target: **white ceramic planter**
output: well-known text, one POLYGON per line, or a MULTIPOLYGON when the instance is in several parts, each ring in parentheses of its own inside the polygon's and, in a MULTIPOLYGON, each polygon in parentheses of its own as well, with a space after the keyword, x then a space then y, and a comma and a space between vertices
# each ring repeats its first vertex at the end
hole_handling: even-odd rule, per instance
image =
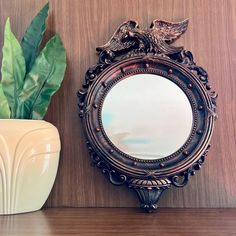
POLYGON ((60 150, 60 140, 57 128, 48 122, 40 120, 16 120, 0 120, 0 215, 12 214, 28 212, 39 210, 43 205, 47 199, 52 188, 56 175, 58 166, 60 150))

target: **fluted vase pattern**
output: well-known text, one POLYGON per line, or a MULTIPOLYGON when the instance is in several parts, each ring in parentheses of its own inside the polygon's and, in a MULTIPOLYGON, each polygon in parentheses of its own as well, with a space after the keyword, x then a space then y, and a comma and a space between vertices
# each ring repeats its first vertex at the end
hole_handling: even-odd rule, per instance
POLYGON ((60 140, 57 128, 48 122, 40 120, 0 120, 0 214, 3 215, 21 213, 35 211, 41 209, 41 208, 47 199, 54 183, 57 171, 60 151, 60 140))

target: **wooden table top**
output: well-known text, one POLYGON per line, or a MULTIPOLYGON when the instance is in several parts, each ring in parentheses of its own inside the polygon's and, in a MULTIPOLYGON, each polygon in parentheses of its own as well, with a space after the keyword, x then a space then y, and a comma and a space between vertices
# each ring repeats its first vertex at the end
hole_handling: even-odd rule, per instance
POLYGON ((236 209, 190 209, 160 208, 157 212, 150 214, 141 212, 139 209, 129 208, 50 208, 32 213, 8 216, 0 216, 0 236, 16 235, 17 236, 25 235, 35 236, 68 235, 99 236, 110 235, 143 236, 141 235, 150 236, 159 235, 164 236, 175 235, 188 236, 193 235, 199 236, 203 235, 210 236, 236 235, 236 209))

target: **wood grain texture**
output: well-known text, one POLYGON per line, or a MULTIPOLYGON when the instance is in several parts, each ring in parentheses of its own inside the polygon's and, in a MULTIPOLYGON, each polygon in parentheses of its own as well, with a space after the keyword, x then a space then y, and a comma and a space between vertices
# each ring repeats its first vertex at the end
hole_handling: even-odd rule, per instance
MULTIPOLYGON (((190 23, 187 31, 176 43, 193 52, 196 61, 208 71, 211 85, 219 93, 218 106, 219 119, 217 121, 211 148, 206 163, 198 174, 191 179, 187 187, 180 189, 173 188, 165 193, 160 202, 160 206, 179 207, 236 207, 236 157, 236 85, 235 81, 236 67, 236 0, 98 0, 50 0, 50 15, 48 23, 47 39, 55 32, 59 33, 67 50, 68 65, 65 80, 61 89, 53 99, 46 119, 57 126, 61 135, 62 149, 59 169, 55 185, 46 205, 53 207, 63 206, 84 207, 120 207, 137 206, 138 202, 135 195, 124 187, 114 187, 104 177, 99 170, 90 166, 90 161, 84 141, 82 127, 78 117, 76 92, 81 86, 87 68, 96 62, 97 58, 94 47, 105 44, 118 25, 128 19, 136 19, 142 27, 148 27, 153 19, 157 18, 172 21, 178 21, 189 17, 190 23)), ((3 32, 3 26, 7 16, 11 17, 12 27, 18 38, 20 38, 32 18, 48 0, 0 0, 0 46, 2 46, 3 32)))
POLYGON ((15 236, 24 236, 28 235, 32 236, 41 235, 47 236, 60 235, 107 236, 105 235, 148 236, 160 235, 163 236, 169 236, 173 235, 178 236, 223 236, 236 234, 236 209, 186 209, 164 208, 153 214, 141 213, 138 209, 124 208, 88 208, 63 208, 56 209, 47 209, 33 213, 11 216, 0 217, 0 235, 15 236))

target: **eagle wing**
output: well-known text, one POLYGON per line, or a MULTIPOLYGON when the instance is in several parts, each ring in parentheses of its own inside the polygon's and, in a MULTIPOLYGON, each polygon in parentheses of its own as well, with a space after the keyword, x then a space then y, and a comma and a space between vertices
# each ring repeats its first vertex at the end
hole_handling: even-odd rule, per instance
POLYGON ((131 39, 127 40, 126 41, 128 34, 126 34, 134 29, 139 27, 137 22, 132 20, 129 20, 120 25, 112 36, 110 40, 104 45, 96 48, 97 52, 101 52, 105 50, 115 51, 119 51, 130 47, 134 45, 135 43, 135 41, 131 39))
POLYGON ((150 26, 152 30, 155 30, 157 35, 164 41, 168 43, 171 43, 179 37, 186 31, 188 24, 188 19, 182 20, 184 21, 174 23, 160 20, 154 20, 150 26))

